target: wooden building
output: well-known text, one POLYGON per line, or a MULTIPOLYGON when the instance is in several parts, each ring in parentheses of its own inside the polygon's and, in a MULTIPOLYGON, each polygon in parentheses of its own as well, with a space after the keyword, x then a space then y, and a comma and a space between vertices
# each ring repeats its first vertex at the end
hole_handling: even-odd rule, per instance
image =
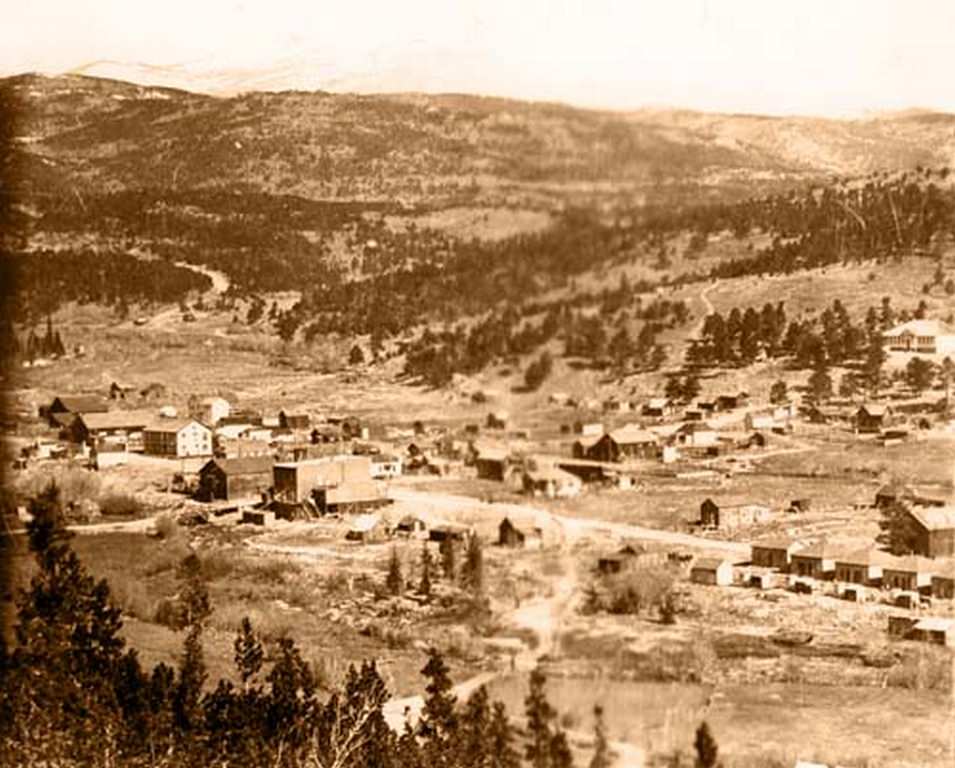
POLYGON ((731 560, 720 558, 699 558, 693 562, 690 571, 690 579, 694 583, 717 586, 730 586, 733 582, 733 566, 731 560))
POLYGON ((913 535, 913 547, 916 553, 928 557, 944 557, 955 556, 955 508, 949 507, 935 507, 913 506, 906 511, 913 535))
POLYGON ((753 503, 745 504, 718 504, 708 497, 701 505, 698 524, 703 528, 727 530, 766 522, 772 518, 772 510, 767 506, 753 503))
POLYGON ((882 586, 891 589, 919 593, 931 592, 932 578, 935 563, 923 557, 910 555, 903 557, 894 557, 890 563, 883 566, 882 581, 882 586))
POLYGON ((113 411, 102 413, 83 413, 75 415, 67 432, 72 442, 93 447, 100 453, 113 452, 144 451, 144 429, 157 420, 153 413, 146 411, 113 411))
POLYGON ((856 432, 864 434, 875 434, 892 425, 893 421, 893 412, 890 405, 877 403, 869 403, 861 405, 853 417, 853 424, 856 432))
POLYGON ((770 568, 785 572, 789 571, 793 554, 805 548, 805 544, 799 541, 785 537, 774 537, 756 541, 751 545, 753 565, 761 567, 770 568))
POLYGON ((201 499, 208 501, 219 499, 233 501, 259 497, 271 487, 273 478, 273 459, 269 456, 256 456, 254 457, 223 459, 212 459, 199 470, 199 476, 197 496, 201 499))
POLYGON ((144 449, 146 453, 152 455, 182 458, 213 455, 213 437, 211 429, 198 421, 193 419, 159 420, 143 431, 144 449))
POLYGON ((279 411, 279 427, 283 429, 292 430, 308 430, 310 427, 310 418, 308 414, 304 412, 295 412, 284 410, 279 411))
POLYGON ((822 580, 831 580, 835 575, 835 561, 843 554, 826 542, 819 542, 792 554, 790 571, 800 577, 822 580))
POLYGON ((586 458, 597 461, 612 462, 620 462, 630 460, 649 460, 656 459, 659 451, 657 436, 653 433, 631 424, 605 434, 594 443, 587 452, 586 458))
POLYGON ((513 548, 540 549, 543 543, 543 531, 540 527, 529 524, 516 524, 506 516, 499 525, 498 545, 513 548))
POLYGON ((839 582, 851 583, 866 586, 881 586, 883 577, 883 568, 894 563, 891 555, 872 548, 867 548, 841 555, 836 558, 834 579, 839 582))
POLYGON ((50 404, 40 409, 39 414, 41 418, 46 418, 51 427, 62 427, 72 422, 72 417, 83 413, 106 413, 108 409, 108 402, 103 398, 96 395, 62 395, 54 398, 50 404))
POLYGON ((578 495, 582 489, 582 481, 578 476, 555 466, 545 465, 541 465, 526 469, 522 478, 524 492, 534 496, 543 496, 549 498, 570 498, 578 495))
POLYGON ((298 504, 311 497, 315 489, 337 487, 352 484, 367 484, 374 488, 371 478, 370 458, 366 456, 336 455, 294 462, 286 462, 276 463, 273 467, 273 484, 276 501, 287 504, 298 504))

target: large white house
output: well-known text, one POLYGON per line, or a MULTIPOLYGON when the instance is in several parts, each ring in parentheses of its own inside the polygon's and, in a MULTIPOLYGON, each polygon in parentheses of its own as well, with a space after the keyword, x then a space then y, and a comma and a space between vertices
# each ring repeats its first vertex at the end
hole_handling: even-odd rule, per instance
POLYGON ((193 419, 163 421, 143 430, 145 453, 160 456, 171 456, 180 458, 212 455, 212 429, 193 419))
POLYGON ((914 320, 895 326, 884 333, 883 337, 887 351, 939 357, 955 356, 955 333, 939 320, 914 320))

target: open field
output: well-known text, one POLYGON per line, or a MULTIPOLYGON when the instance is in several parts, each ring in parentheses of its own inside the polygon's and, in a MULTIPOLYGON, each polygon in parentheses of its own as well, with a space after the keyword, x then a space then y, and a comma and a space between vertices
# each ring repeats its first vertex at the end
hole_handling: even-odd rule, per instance
MULTIPOLYGON (((647 751, 669 756, 678 750, 690 755, 695 727, 704 718, 709 724, 729 765, 753 765, 790 766, 799 759, 849 766, 948 766, 953 755, 949 728, 950 704, 947 696, 906 691, 778 684, 765 686, 705 686, 671 683, 637 683, 552 677, 548 682, 548 691, 556 709, 575 730, 593 730, 593 705, 603 705, 610 738, 646 745, 647 751)), ((506 677, 489 685, 491 695, 504 701, 512 711, 521 709, 527 688, 524 678, 506 677)))

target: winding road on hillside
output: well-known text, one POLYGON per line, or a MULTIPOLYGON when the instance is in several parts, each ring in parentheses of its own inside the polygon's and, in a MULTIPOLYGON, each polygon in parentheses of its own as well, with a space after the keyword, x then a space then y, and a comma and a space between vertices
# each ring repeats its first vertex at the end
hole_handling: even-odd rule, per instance
POLYGON ((713 282, 703 287, 698 296, 699 301, 703 304, 704 308, 703 314, 688 335, 683 346, 680 360, 681 368, 686 366, 686 360, 690 346, 691 341, 699 340, 702 336, 703 329, 708 316, 714 313, 715 308, 709 298, 709 292, 719 285, 719 280, 714 280, 713 282))

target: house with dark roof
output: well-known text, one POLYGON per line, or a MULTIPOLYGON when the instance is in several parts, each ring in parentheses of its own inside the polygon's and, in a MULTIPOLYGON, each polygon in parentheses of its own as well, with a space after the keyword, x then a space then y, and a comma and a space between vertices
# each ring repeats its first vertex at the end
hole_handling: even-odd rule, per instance
POLYGON ((241 458, 217 458, 209 461, 198 471, 199 479, 197 497, 207 501, 219 499, 232 501, 246 499, 257 498, 272 486, 274 460, 269 456, 250 456, 241 458))
MULTIPOLYGON (((48 419, 51 427, 60 427, 64 426, 61 422, 55 419, 57 415, 61 416, 65 414, 74 415, 85 413, 106 413, 109 405, 105 399, 97 395, 62 395, 54 398, 51 404, 40 409, 40 416, 48 419)), ((69 418, 68 423, 73 420, 69 418)))
POLYGON ((826 542, 818 542, 798 552, 793 553, 791 557, 791 572, 801 577, 806 577, 819 580, 832 579, 835 574, 835 562, 843 554, 834 547, 826 542))
POLYGON ((906 510, 913 534, 913 548, 916 553, 929 557, 946 557, 955 555, 955 508, 949 507, 937 507, 913 506, 906 510))
POLYGON ((656 435, 635 425, 630 424, 605 434, 595 443, 591 447, 585 457, 596 461, 613 462, 620 462, 628 460, 655 459, 658 453, 658 440, 656 435))
POLYGON ((910 555, 903 557, 894 557, 890 564, 883 565, 882 586, 891 589, 902 590, 908 592, 926 592, 931 590, 933 572, 935 565, 932 561, 923 557, 910 555))
POLYGON ((674 412, 674 406, 668 398, 664 397, 652 398, 644 404, 641 411, 642 415, 650 418, 661 419, 665 418, 674 412))
POLYGON ((527 523, 515 523, 506 516, 499 525, 498 545, 506 547, 515 548, 540 549, 543 543, 543 530, 538 526, 527 523))
POLYGON ((853 416, 853 422, 856 432, 864 434, 872 434, 879 433, 893 423, 893 410, 890 405, 878 403, 868 403, 860 406, 853 416))
POLYGON ((737 393, 732 393, 722 394, 716 397, 715 401, 716 409, 720 411, 734 410, 743 407, 749 403, 749 394, 743 390, 737 393))
POLYGON ((754 566, 778 569, 785 572, 790 569, 792 555, 805 548, 805 544, 797 540, 786 537, 771 537, 753 542, 751 546, 751 559, 754 566))
POLYGON ((836 581, 857 584, 865 586, 876 586, 881 585, 883 576, 883 567, 891 566, 894 560, 891 555, 873 548, 866 548, 838 556, 835 561, 835 572, 834 577, 836 581))
POLYGON ((612 575, 632 570, 639 567, 664 565, 667 561, 666 554, 661 551, 655 552, 648 550, 645 546, 636 543, 626 545, 614 552, 603 555, 597 561, 597 571, 602 575, 612 575))
POLYGON ((308 413, 303 412, 291 411, 283 409, 279 413, 279 427, 283 429, 294 430, 307 430, 310 426, 310 417, 308 413))
POLYGON ((74 443, 95 446, 98 452, 125 451, 142 451, 144 447, 144 429, 158 419, 151 411, 116 411, 101 413, 83 413, 75 415, 69 427, 70 438, 74 443))

